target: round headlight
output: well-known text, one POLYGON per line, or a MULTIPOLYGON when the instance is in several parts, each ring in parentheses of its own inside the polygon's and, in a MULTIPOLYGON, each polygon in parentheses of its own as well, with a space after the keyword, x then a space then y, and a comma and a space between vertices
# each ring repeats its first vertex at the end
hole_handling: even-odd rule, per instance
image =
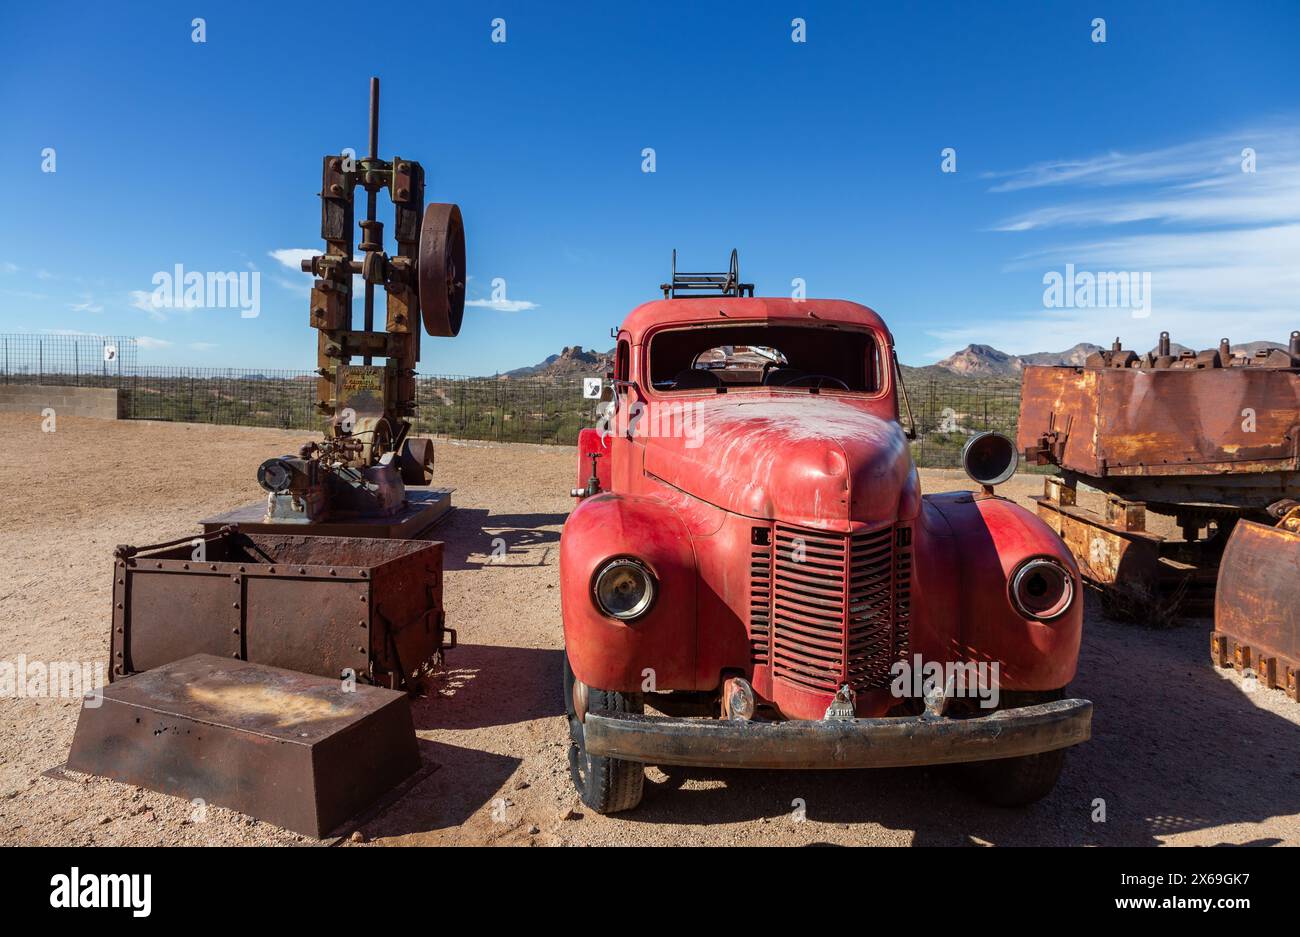
POLYGON ((1073 577, 1069 571, 1057 562, 1043 558, 1028 560, 1018 568, 1013 576, 1011 586, 1011 598, 1018 611, 1026 617, 1042 620, 1051 620, 1063 614, 1072 602, 1074 591, 1073 577))
POLYGON ((598 570, 593 581, 593 598, 600 611, 606 615, 624 621, 635 619, 643 615, 650 609, 655 597, 655 579, 643 563, 630 558, 617 558, 608 562, 598 570))

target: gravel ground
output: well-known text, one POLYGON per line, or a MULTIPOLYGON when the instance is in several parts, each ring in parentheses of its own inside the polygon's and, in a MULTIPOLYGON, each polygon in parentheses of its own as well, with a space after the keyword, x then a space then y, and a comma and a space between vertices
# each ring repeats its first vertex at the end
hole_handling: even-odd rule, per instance
MULTIPOLYGON (((415 702, 414 717, 429 775, 363 830, 368 841, 389 844, 809 844, 915 845, 1300 844, 1300 707, 1275 690, 1247 693, 1236 674, 1209 665, 1207 620, 1162 632, 1109 623, 1090 606, 1075 693, 1095 701, 1094 739, 1071 753, 1063 779, 1051 797, 1023 811, 987 807, 966 796, 945 769, 789 773, 651 769, 644 804, 631 815, 600 817, 581 807, 569 783, 560 692, 561 633, 556 566, 558 541, 576 471, 573 450, 553 447, 440 442, 436 483, 454 487, 457 510, 438 530, 446 546, 446 612, 463 645, 451 654, 440 695, 415 702), (509 553, 493 561, 493 539, 503 538, 509 553)), ((0 660, 103 660, 106 651, 110 601, 110 557, 114 544, 155 542, 193 532, 197 519, 253 500, 255 466, 267 456, 293 450, 309 433, 60 418, 57 433, 41 433, 37 417, 11 419, 21 444, 5 449, 2 472, 15 493, 0 550, 0 660)), ((43 776, 66 757, 80 705, 73 701, 4 699, 0 701, 0 844, 309 844, 315 842, 216 807, 197 817, 186 801, 94 778, 43 776)), ((969 487, 958 472, 924 471, 926 491, 969 487)), ((1003 492, 1021 499, 1040 490, 1037 478, 1019 477, 1003 492)))

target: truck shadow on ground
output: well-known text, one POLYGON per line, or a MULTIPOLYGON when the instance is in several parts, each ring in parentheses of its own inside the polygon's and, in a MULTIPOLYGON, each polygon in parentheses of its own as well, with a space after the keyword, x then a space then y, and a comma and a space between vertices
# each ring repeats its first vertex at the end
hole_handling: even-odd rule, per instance
POLYGON ((1276 689, 1245 693, 1238 682, 1218 675, 1208 660, 1208 621, 1193 622, 1173 631, 1153 631, 1107 622, 1090 609, 1078 675, 1070 693, 1094 701, 1093 739, 1071 751, 1062 779, 1049 798, 1023 809, 986 806, 961 788, 959 767, 802 772, 671 769, 667 779, 654 771, 641 808, 625 816, 639 823, 702 824, 768 820, 775 842, 803 816, 809 821, 837 824, 874 824, 899 833, 899 842, 920 845, 1153 845, 1174 834, 1209 830, 1197 840, 1213 844, 1231 840, 1269 846, 1279 839, 1213 834, 1216 828, 1300 814, 1300 726, 1262 707, 1295 707, 1276 689))
POLYGON ((557 560, 557 547, 560 537, 559 528, 569 515, 562 513, 508 514, 493 514, 485 509, 458 508, 445 520, 430 531, 425 538, 444 542, 444 570, 480 569, 486 566, 524 566, 553 565, 557 560))
POLYGON ((449 665, 435 680, 440 695, 412 700, 412 714, 416 729, 469 729, 508 725, 535 719, 563 715, 562 684, 563 651, 555 649, 511 647, 488 645, 462 645, 448 653, 449 665))

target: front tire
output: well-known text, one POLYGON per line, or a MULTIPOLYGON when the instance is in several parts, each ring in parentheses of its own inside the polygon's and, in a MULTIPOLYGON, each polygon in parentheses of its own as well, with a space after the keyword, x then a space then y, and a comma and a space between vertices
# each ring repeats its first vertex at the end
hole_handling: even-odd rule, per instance
POLYGON ((1060 749, 1020 757, 967 764, 967 783, 981 799, 996 806, 1009 807, 1023 807, 1040 800, 1053 790, 1063 769, 1066 749, 1060 749))
MULTIPOLYGON (((578 718, 574 695, 576 680, 566 653, 564 663, 564 688, 565 705, 571 743, 568 754, 571 779, 584 804, 601 815, 634 809, 642 800, 644 785, 644 770, 642 764, 604 756, 592 756, 586 752, 582 720, 578 718)), ((630 694, 587 688, 587 712, 607 712, 615 715, 638 714, 644 713, 644 700, 640 694, 630 694)))
MULTIPOLYGON (((1055 787, 1063 770, 1067 749, 1062 748, 1025 756, 970 763, 963 766, 966 785, 981 799, 988 803, 1003 807, 1022 807, 1033 803, 1048 795, 1055 787)), ((1063 699, 1065 690, 1037 693, 1021 693, 1003 692, 1007 705, 998 708, 1013 708, 1063 699)))

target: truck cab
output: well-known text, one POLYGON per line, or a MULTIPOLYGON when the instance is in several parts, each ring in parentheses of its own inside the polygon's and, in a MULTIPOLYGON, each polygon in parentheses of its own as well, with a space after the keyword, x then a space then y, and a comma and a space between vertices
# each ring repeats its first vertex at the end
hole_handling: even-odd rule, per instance
POLYGON ((923 495, 900 416, 901 388, 892 335, 874 310, 849 301, 752 297, 741 287, 706 296, 668 296, 633 309, 617 332, 615 360, 599 425, 580 433, 575 507, 562 530, 560 564, 565 651, 564 688, 573 781, 586 805, 602 813, 630 809, 641 800, 644 764, 794 769, 962 763, 978 791, 999 804, 1025 804, 1050 792, 1060 772, 1065 748, 1089 738, 1091 702, 1067 697, 1082 634, 1082 597, 1077 566, 1057 535, 1033 514, 994 492, 1016 467, 1012 443, 990 433, 969 442, 965 460, 981 491, 923 495))

